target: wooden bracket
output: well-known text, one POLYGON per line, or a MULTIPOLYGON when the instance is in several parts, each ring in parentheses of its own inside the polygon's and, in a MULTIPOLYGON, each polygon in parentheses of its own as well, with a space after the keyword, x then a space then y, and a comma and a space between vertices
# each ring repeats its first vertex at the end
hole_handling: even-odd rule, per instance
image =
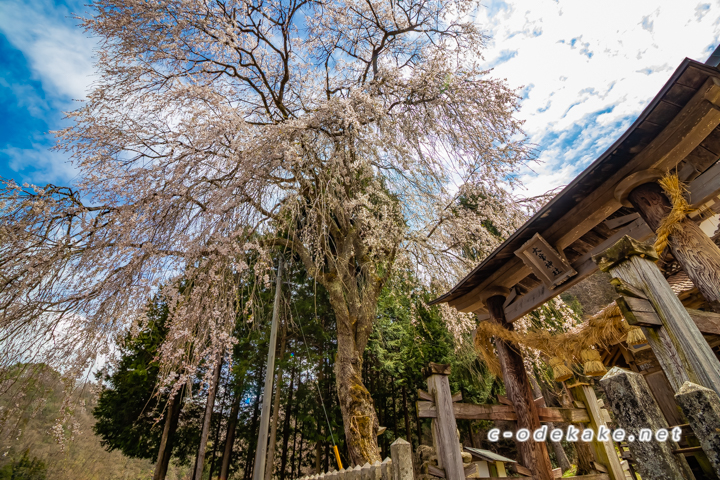
POLYGON ((632 256, 636 255, 656 262, 659 258, 653 245, 640 242, 626 235, 605 251, 593 256, 593 260, 601 271, 606 272, 618 265, 626 261, 632 256))
MULTIPOLYGON (((444 468, 436 467, 437 466, 428 465, 428 473, 436 477, 446 478, 446 473, 444 468)), ((471 475, 477 474, 477 465, 473 464, 464 467, 464 473, 466 478, 471 475)))
POLYGON ((431 401, 434 402, 434 398, 431 394, 421 389, 417 389, 418 399, 427 401, 431 401))
POLYGON ((432 375, 442 375, 449 376, 451 372, 451 368, 450 364, 439 364, 432 362, 430 362, 427 367, 423 368, 422 372, 425 378, 429 377, 432 375))
POLYGON ((644 184, 656 181, 664 176, 662 171, 655 169, 647 169, 630 174, 617 184, 614 194, 615 199, 625 206, 630 207, 632 206, 627 199, 630 193, 637 187, 644 184))
POLYGON ((622 295, 637 298, 648 300, 644 293, 639 289, 631 285, 619 278, 612 278, 610 281, 611 285, 615 288, 616 292, 622 295))

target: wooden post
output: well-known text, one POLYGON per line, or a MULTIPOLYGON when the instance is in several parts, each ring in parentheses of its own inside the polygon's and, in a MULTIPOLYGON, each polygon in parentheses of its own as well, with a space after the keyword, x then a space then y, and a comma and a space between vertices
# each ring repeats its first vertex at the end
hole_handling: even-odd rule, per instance
POLYGON ((673 454, 672 450, 678 447, 669 439, 665 441, 656 441, 654 434, 660 429, 668 429, 668 425, 645 380, 641 374, 614 367, 599 381, 605 392, 613 410, 617 424, 626 431, 629 448, 636 461, 642 479, 665 480, 694 479, 686 462, 673 454), (652 433, 650 441, 640 441, 643 428, 652 433))
POLYGON ((720 363, 714 353, 654 262, 657 258, 654 248, 650 245, 640 243, 626 235, 611 248, 592 258, 597 262, 600 269, 642 291, 649 300, 663 325, 664 332, 670 340, 670 344, 660 344, 649 336, 648 340, 664 371, 668 369, 668 379, 676 378, 680 375, 691 381, 720 392, 720 363), (673 370, 673 364, 679 364, 684 372, 679 373, 673 370))
MULTIPOLYGON (((530 383, 524 365, 523 359, 518 347, 497 338, 495 338, 495 345, 502 371, 507 395, 515 410, 518 430, 524 428, 529 430, 531 434, 541 426, 537 409, 533 397, 530 383)), ((542 480, 553 480, 552 468, 545 442, 536 442, 531 438, 526 442, 516 442, 522 465, 534 472, 534 478, 542 480)), ((494 321, 509 330, 513 330, 513 325, 505 321, 505 314, 503 306, 506 298, 502 295, 495 295, 488 298, 486 302, 490 316, 490 321, 494 321)))
MULTIPOLYGON (((677 233, 670 236, 668 244, 674 256, 692 281, 716 312, 720 313, 720 249, 691 219, 685 218, 681 223, 681 230, 677 233)), ((627 199, 640 214, 653 231, 657 231, 662 221, 668 214, 672 207, 661 187, 655 181, 635 187, 629 194, 627 199)))
POLYGON ((690 426, 695 434, 716 474, 720 477, 720 428, 720 399, 714 391, 690 382, 686 382, 675 396, 689 422, 690 426))
POLYGON ((592 387, 586 384, 582 384, 572 388, 574 397, 584 403, 590 419, 588 426, 595 433, 592 444, 596 459, 606 467, 611 480, 625 480, 625 475, 621 464, 615 449, 614 442, 610 439, 604 442, 596 440, 601 427, 605 429, 609 430, 598 405, 596 396, 592 387))
POLYGON ((434 398, 438 418, 433 419, 433 438, 438 458, 438 466, 444 469, 446 480, 464 480, 465 476, 463 467, 462 458, 457 436, 457 426, 453 409, 453 404, 448 377, 450 373, 450 366, 431 363, 424 371, 427 381, 429 392, 434 398))

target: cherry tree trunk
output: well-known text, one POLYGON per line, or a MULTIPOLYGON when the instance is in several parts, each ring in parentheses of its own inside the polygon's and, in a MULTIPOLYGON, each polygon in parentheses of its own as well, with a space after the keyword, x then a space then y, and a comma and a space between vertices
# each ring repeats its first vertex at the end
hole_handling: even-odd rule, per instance
POLYGON ((341 410, 348 449, 351 461, 356 465, 364 465, 367 461, 371 464, 381 460, 377 440, 377 433, 379 425, 372 398, 369 392, 362 382, 362 351, 356 351, 354 338, 338 333, 338 353, 335 367, 338 397, 341 410))

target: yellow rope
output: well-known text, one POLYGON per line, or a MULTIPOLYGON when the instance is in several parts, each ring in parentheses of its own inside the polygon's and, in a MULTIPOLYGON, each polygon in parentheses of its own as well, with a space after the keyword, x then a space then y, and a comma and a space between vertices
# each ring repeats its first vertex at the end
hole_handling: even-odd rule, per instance
POLYGON ((490 341, 492 337, 498 338, 506 342, 537 350, 549 357, 555 357, 563 361, 569 361, 573 363, 583 363, 582 351, 590 349, 594 346, 607 346, 618 341, 627 333, 628 327, 622 320, 622 315, 618 307, 613 303, 597 314, 587 319, 577 330, 561 334, 552 335, 546 330, 523 332, 511 331, 492 321, 481 322, 477 329, 474 343, 478 353, 487 365, 490 371, 497 375, 501 375, 500 366, 490 341))
POLYGON ((668 216, 663 219, 657 231, 657 238, 654 244, 656 250, 659 256, 667 246, 669 236, 678 233, 682 230, 681 222, 694 210, 688 203, 686 198, 687 190, 685 183, 679 181, 677 174, 668 174, 658 181, 672 204, 672 209, 668 216))

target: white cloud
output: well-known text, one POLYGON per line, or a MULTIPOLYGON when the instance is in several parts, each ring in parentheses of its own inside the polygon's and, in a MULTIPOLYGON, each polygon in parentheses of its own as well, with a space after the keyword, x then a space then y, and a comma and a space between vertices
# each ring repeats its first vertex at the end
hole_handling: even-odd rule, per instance
POLYGON ((14 179, 19 183, 26 182, 41 185, 47 183, 70 185, 78 172, 65 155, 59 152, 50 150, 46 144, 33 144, 33 148, 21 148, 11 147, 0 150, 0 156, 8 157, 8 167, 18 174, 19 178, 14 179))
POLYGON ((96 43, 76 26, 77 21, 71 18, 71 12, 65 8, 47 0, 34 0, 30 3, 19 0, 3 0, 0 4, 0 32, 5 35, 11 44, 25 55, 34 74, 42 83, 44 91, 53 96, 69 99, 83 99, 93 78, 92 51, 96 43))
POLYGON ((520 115, 531 140, 539 146, 539 158, 543 163, 522 176, 528 187, 528 194, 533 195, 568 182, 618 138, 667 80, 685 56, 704 62, 718 43, 720 36, 720 2, 636 0, 605 0, 601 2, 582 0, 512 0, 507 2, 490 0, 479 16, 478 23, 491 37, 485 57, 488 66, 494 66, 493 77, 506 78, 512 87, 525 87, 520 115))

